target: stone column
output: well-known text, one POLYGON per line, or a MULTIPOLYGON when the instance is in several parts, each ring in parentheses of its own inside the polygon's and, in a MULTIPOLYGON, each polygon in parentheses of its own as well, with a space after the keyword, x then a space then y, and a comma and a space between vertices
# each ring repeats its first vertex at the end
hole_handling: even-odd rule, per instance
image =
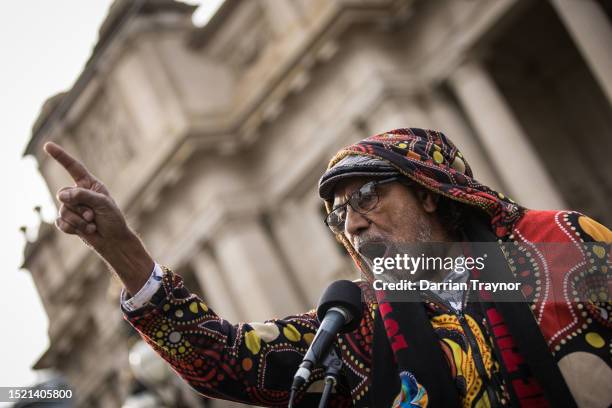
POLYGON ((505 191, 506 189, 501 182, 475 134, 468 126, 458 109, 447 96, 440 91, 434 91, 428 94, 429 111, 435 124, 434 129, 441 131, 446 134, 459 149, 462 153, 469 163, 475 179, 484 184, 498 191, 505 191))
POLYGON ((409 127, 426 128, 432 128, 430 119, 419 104, 415 101, 413 97, 407 96, 400 98, 390 96, 381 102, 374 111, 369 114, 367 120, 369 129, 376 133, 392 129, 409 127))
POLYGON ((195 276, 204 293, 204 302, 221 317, 233 323, 238 323, 243 315, 240 309, 240 305, 235 301, 235 297, 225 281, 226 277, 222 276, 223 272, 212 255, 209 249, 203 248, 192 256, 191 261, 195 276))
MULTIPOLYGON (((299 203, 292 201, 285 201, 282 207, 275 211, 276 215, 272 220, 274 230, 292 268, 296 274, 296 279, 306 296, 308 303, 308 308, 316 307, 317 302, 326 286, 333 280, 341 268, 347 266, 335 245, 333 236, 324 224, 322 214, 317 210, 320 203, 317 197, 316 202, 299 203)), ((359 277, 356 273, 354 279, 359 277)))
POLYGON ((551 2, 582 55, 609 101, 612 105, 612 54, 611 50, 612 38, 612 25, 599 4, 594 0, 551 0, 551 2))
POLYGON ((477 132, 485 150, 496 167, 498 173, 511 198, 528 207, 539 209, 559 209, 564 207, 563 201, 555 187, 553 182, 530 143, 526 135, 488 73, 477 62, 468 62, 457 69, 450 77, 450 82, 471 123, 477 132))
POLYGON ((236 298, 230 300, 237 303, 245 314, 242 319, 262 321, 266 319, 304 312, 305 308, 288 274, 289 272, 285 270, 271 241, 258 219, 254 215, 227 222, 213 238, 213 244, 220 266, 226 272, 227 280, 236 298))
POLYGON ((300 13, 296 4, 292 2, 271 0, 265 0, 259 4, 261 4, 268 18, 267 24, 280 36, 287 36, 289 31, 291 32, 302 29, 302 23, 300 13))

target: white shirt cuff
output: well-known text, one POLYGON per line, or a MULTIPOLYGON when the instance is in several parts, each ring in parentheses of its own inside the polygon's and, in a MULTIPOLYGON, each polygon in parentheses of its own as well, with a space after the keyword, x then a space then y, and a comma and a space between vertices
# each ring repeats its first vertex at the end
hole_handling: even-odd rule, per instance
POLYGON ((127 311, 133 311, 138 309, 147 304, 158 290, 160 288, 163 274, 162 268, 156 263, 149 278, 142 288, 134 295, 131 298, 127 299, 127 291, 123 288, 121 295, 121 306, 127 311))

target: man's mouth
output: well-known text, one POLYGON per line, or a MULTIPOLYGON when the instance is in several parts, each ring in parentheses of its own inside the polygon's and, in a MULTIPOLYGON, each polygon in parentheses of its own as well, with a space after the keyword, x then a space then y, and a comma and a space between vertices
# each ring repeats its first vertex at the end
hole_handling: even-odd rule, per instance
POLYGON ((373 240, 360 243, 356 243, 356 251, 363 257, 367 258, 371 260, 377 258, 384 257, 388 250, 388 245, 380 240, 373 240))

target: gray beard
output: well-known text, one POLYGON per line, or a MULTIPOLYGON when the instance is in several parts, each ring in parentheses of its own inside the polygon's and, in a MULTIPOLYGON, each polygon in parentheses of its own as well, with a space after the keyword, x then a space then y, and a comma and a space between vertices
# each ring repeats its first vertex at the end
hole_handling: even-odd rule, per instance
POLYGON ((432 234, 432 230, 431 225, 422 218, 419 218, 418 222, 416 242, 430 242, 431 240, 432 234))

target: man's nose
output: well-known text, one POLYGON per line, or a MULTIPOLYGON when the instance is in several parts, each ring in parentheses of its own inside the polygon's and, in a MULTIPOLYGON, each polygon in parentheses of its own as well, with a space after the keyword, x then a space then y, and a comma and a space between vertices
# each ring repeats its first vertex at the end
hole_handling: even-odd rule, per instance
POLYGON ((350 206, 347 206, 347 211, 345 225, 345 234, 355 236, 353 235, 357 235, 370 226, 370 222, 365 216, 354 210, 350 206))

